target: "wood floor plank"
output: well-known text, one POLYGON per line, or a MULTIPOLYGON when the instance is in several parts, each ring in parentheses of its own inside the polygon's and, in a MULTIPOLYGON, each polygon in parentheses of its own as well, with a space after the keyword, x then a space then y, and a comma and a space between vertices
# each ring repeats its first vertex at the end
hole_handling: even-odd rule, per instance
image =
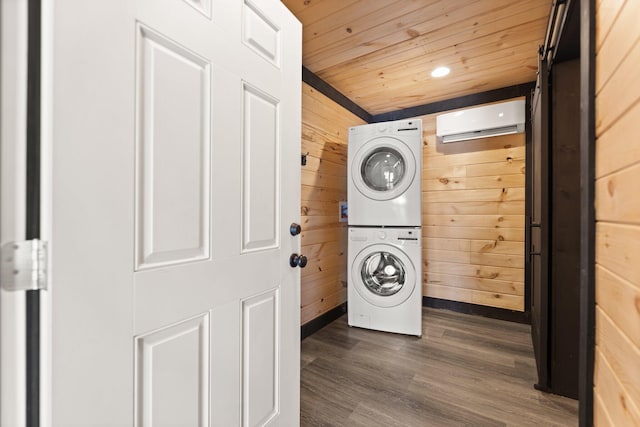
POLYGON ((578 401, 534 390, 536 371, 529 326, 442 310, 423 308, 423 337, 419 338, 348 327, 344 316, 302 341, 301 396, 301 426, 450 426, 468 425, 487 426, 577 426, 578 401))

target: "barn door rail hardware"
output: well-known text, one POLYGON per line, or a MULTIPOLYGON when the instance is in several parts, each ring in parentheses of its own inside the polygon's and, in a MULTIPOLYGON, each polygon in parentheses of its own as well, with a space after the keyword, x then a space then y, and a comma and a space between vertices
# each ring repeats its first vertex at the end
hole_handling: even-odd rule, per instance
POLYGON ((47 283, 47 257, 48 243, 37 239, 17 242, 11 242, 4 244, 0 250, 1 261, 0 268, 0 278, 2 288, 7 291, 18 291, 41 290, 46 289, 47 283))
POLYGON ((552 63, 553 63, 556 55, 556 51, 558 47, 558 42, 561 36, 567 21, 567 12, 571 4, 572 0, 554 0, 551 9, 546 31, 544 45, 539 49, 540 60, 546 60, 550 67, 552 63))

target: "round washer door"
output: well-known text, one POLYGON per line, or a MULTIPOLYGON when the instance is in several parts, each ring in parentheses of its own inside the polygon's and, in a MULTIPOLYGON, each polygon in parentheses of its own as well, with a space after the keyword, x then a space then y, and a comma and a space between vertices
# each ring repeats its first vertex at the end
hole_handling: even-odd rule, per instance
POLYGON ((352 180, 359 191, 365 196, 374 200, 382 201, 397 198, 407 190, 415 178, 416 170, 416 160, 410 148, 400 139, 386 136, 372 139, 362 146, 354 156, 351 167, 352 180))
POLYGON ((396 247, 384 244, 374 244, 362 250, 355 258, 351 268, 351 276, 352 282, 359 295, 371 304, 381 307, 392 307, 403 303, 413 293, 417 280, 414 265, 406 254, 396 247))

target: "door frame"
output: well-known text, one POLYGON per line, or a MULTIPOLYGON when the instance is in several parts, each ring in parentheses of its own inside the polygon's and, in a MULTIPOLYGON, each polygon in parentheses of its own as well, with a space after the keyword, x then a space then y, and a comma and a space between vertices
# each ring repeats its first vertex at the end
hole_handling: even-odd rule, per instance
POLYGON ((578 372, 579 426, 584 427, 593 426, 595 346, 595 231, 596 222, 595 201, 595 69, 596 62, 595 49, 596 12, 595 0, 569 0, 569 6, 574 5, 579 8, 580 23, 577 36, 579 44, 580 78, 580 123, 579 127, 580 165, 580 183, 581 187, 580 202, 580 261, 579 368, 578 372))
MULTIPOLYGON (((27 85, 26 162, 26 219, 25 236, 26 240, 41 239, 41 207, 41 93, 42 9, 41 0, 28 0, 27 85)), ((41 290, 28 290, 25 295, 26 317, 26 425, 32 427, 40 426, 40 399, 41 393, 40 388, 41 331, 40 324, 41 290)))
POLYGON ((595 0, 580 0, 580 101, 581 105, 580 118, 580 154, 581 210, 580 295, 579 368, 579 426, 584 427, 593 426, 595 335, 595 227, 596 223, 595 202, 595 47, 595 0))
MULTIPOLYGON (((6 205, 4 210, 2 244, 41 238, 41 199, 42 177, 41 160, 42 154, 41 145, 42 33, 42 0, 20 0, 2 6, 3 24, 13 20, 3 33, 8 47, 2 58, 3 85, 16 85, 3 101, 3 138, 2 142, 3 166, 7 168, 2 174, 3 201, 6 205), (5 68, 5 62, 13 64, 5 68)), ((41 294, 40 290, 3 291, 2 311, 2 360, 3 394, 1 402, 3 415, 1 423, 39 427, 42 407, 41 390, 41 294)))

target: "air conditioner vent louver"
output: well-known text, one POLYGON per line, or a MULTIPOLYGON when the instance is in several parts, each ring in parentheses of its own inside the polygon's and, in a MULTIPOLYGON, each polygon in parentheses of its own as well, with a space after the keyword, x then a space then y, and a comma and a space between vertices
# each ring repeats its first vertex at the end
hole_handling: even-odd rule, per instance
POLYGON ((511 134, 520 133, 524 132, 524 123, 522 126, 518 125, 513 125, 496 128, 475 131, 444 136, 442 138, 443 143, 457 142, 459 141, 470 140, 494 136, 506 135, 511 134))
POLYGON ((458 111, 437 116, 436 121, 436 134, 439 142, 446 143, 524 132, 525 126, 525 100, 519 100, 458 111))

